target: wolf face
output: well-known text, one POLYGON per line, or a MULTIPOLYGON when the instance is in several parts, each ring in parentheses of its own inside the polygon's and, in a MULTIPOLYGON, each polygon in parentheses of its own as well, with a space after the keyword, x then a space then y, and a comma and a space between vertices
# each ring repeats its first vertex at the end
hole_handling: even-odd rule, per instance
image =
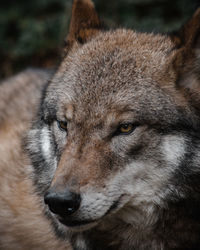
MULTIPOLYGON (((45 198, 48 214, 53 221, 58 232, 62 234, 66 232, 80 232, 99 226, 106 228, 106 223, 118 220, 122 223, 129 224, 136 232, 138 228, 144 231, 155 226, 159 219, 159 208, 167 209, 169 203, 188 198, 188 187, 187 174, 191 177, 190 182, 199 170, 194 162, 199 162, 198 157, 194 160, 192 156, 198 154, 199 122, 197 103, 198 97, 193 93, 194 100, 191 102, 189 90, 185 88, 185 80, 188 74, 187 70, 183 69, 184 80, 180 76, 180 68, 185 66, 179 62, 183 59, 179 54, 180 50, 177 46, 178 36, 157 35, 134 32, 130 30, 100 31, 100 23, 90 1, 75 1, 73 8, 72 20, 68 40, 68 51, 58 70, 46 88, 44 94, 38 118, 28 136, 28 147, 35 171, 35 183, 45 198), (88 13, 93 13, 93 18, 90 23, 86 14, 81 21, 84 25, 75 30, 74 19, 82 8, 88 13), (183 167, 189 156, 191 160, 189 169, 183 167)), ((190 70, 193 80, 197 79, 194 72, 190 70)))

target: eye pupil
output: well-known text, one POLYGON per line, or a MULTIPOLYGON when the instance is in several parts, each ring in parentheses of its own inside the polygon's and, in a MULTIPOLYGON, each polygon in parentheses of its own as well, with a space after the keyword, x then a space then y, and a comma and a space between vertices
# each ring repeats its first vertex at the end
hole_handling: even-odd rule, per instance
POLYGON ((122 126, 123 129, 127 129, 132 125, 128 124, 125 124, 123 125, 122 126))
POLYGON ((120 125, 119 129, 118 130, 120 134, 127 134, 131 133, 134 129, 135 128, 133 124, 129 123, 131 124, 127 123, 129 124, 124 124, 120 125))

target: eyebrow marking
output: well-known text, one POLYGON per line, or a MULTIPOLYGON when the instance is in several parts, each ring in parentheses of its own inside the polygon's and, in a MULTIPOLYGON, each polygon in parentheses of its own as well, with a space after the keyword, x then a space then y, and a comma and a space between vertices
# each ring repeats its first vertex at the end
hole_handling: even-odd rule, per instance
POLYGON ((68 104, 66 108, 65 116, 67 120, 72 120, 74 111, 74 108, 72 104, 68 104))

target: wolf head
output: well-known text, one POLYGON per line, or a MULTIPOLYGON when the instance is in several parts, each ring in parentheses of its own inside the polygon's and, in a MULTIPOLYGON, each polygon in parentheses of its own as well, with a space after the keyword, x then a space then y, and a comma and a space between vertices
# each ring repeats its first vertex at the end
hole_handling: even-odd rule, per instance
POLYGON ((138 33, 131 30, 118 29, 113 31, 106 31, 102 29, 99 19, 90 0, 75 0, 73 5, 72 16, 64 59, 54 76, 46 87, 37 119, 29 133, 28 140, 29 153, 33 162, 35 183, 42 195, 45 195, 45 202, 49 214, 59 231, 82 231, 93 227, 107 218, 115 218, 135 225, 146 224, 155 219, 155 211, 157 207, 166 207, 168 201, 183 198, 188 194, 190 187, 187 181, 187 176, 195 172, 198 176, 198 169, 192 159, 192 155, 199 150, 195 143, 199 135, 198 129, 200 124, 199 115, 199 76, 198 70, 200 61, 199 54, 199 46, 200 10, 192 18, 178 33, 171 35, 161 35, 138 33), (188 166, 184 165, 190 155, 191 161, 188 166))

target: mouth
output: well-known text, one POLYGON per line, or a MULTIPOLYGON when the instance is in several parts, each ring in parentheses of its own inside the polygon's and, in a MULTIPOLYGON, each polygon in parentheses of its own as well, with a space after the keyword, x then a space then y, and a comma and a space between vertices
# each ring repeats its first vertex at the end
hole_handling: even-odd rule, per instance
POLYGON ((81 220, 83 221, 78 220, 74 220, 72 221, 64 219, 58 218, 60 219, 58 219, 61 224, 65 226, 72 232, 82 232, 90 229, 94 227, 98 224, 98 220, 81 220))
POLYGON ((70 221, 71 220, 66 220, 63 218, 59 219, 60 222, 68 227, 72 227, 73 228, 77 227, 81 227, 91 224, 96 224, 97 220, 88 220, 80 221, 76 220, 70 221))
POLYGON ((113 203, 107 211, 103 217, 109 214, 115 212, 113 211, 117 210, 118 207, 121 199, 123 197, 121 196, 118 200, 113 202, 113 203))

